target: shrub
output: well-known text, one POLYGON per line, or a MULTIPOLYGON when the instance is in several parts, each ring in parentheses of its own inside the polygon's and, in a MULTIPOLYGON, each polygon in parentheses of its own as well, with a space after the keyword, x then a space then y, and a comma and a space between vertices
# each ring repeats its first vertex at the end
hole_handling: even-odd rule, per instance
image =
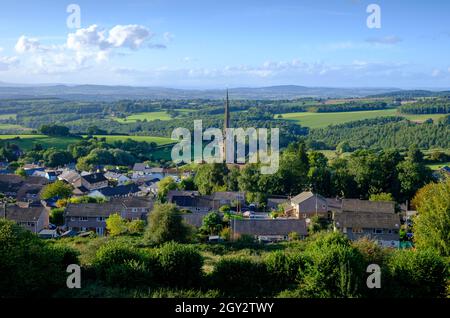
POLYGON ((122 218, 119 214, 112 214, 107 218, 106 223, 106 227, 108 232, 111 236, 115 236, 124 234, 128 231, 127 224, 126 220, 122 218))
POLYGON ((245 297, 270 295, 272 291, 267 288, 267 271, 264 263, 254 261, 248 258, 240 257, 231 258, 227 257, 219 260, 211 274, 210 279, 213 289, 218 289, 228 296, 239 297, 245 297))
POLYGON ((388 259, 387 270, 386 289, 389 297, 414 298, 426 298, 445 297, 446 291, 447 280, 449 276, 447 265, 444 259, 434 252, 429 250, 422 251, 402 250, 398 250, 388 259))
POLYGON ((64 215, 65 209, 63 208, 55 208, 51 210, 50 217, 50 223, 60 226, 64 224, 64 215))
POLYGON ((296 284, 301 275, 305 268, 308 260, 307 257, 302 254, 298 253, 289 253, 278 251, 270 253, 266 258, 265 262, 268 274, 268 277, 271 281, 273 286, 275 286, 278 288, 286 288, 296 284))
POLYGON ((162 246, 158 251, 158 259, 161 270, 158 276, 160 279, 160 283, 167 286, 176 287, 195 287, 200 285, 202 277, 202 273, 203 259, 200 253, 192 246, 179 244, 174 242, 170 242, 162 246))
POLYGON ((154 208, 149 215, 145 236, 146 240, 155 244, 160 244, 171 241, 182 242, 187 242, 191 231, 184 223, 180 212, 176 206, 172 204, 155 204, 154 208))
POLYGON ((141 220, 134 220, 132 221, 127 223, 128 232, 131 234, 138 234, 143 232, 145 228, 145 221, 141 220))
POLYGON ((97 253, 93 265, 99 278, 109 285, 114 286, 126 287, 141 286, 149 286, 154 284, 154 274, 157 270, 158 264, 155 254, 149 251, 145 253, 121 243, 110 243, 101 247, 97 253))
POLYGON ((0 297, 33 297, 37 296, 42 297, 49 296, 59 288, 64 288, 67 276, 66 269, 69 264, 78 264, 77 253, 68 248, 50 246, 33 234, 14 223, 0 218, 0 297))

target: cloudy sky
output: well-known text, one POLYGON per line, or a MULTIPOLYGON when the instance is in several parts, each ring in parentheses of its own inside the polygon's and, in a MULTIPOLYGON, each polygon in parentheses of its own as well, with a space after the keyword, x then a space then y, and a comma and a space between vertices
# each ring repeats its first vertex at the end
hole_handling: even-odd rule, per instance
POLYGON ((0 20, 0 81, 10 83, 49 83, 126 85, 195 88, 209 88, 245 86, 262 86, 292 84, 310 86, 427 88, 450 88, 450 0, 419 0, 271 0, 177 0, 119 0, 102 1, 21 0, 15 1, 1 1, 0 20), (381 10, 380 28, 369 28, 367 7, 375 2, 381 10), (80 9, 79 29, 76 11, 69 4, 76 4, 80 9))

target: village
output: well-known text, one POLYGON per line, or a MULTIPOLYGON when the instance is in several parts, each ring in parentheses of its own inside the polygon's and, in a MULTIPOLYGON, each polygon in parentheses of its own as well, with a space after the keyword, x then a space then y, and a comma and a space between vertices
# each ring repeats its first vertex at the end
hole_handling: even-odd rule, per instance
MULTIPOLYGON (((127 174, 112 170, 91 172, 79 171, 70 166, 55 170, 50 170, 35 164, 24 165, 25 177, 12 174, 0 174, 0 190, 4 195, 2 216, 16 222, 42 238, 59 238, 77 236, 86 236, 93 232, 98 236, 107 236, 106 220, 113 214, 118 214, 126 220, 146 220, 158 198, 158 187, 161 180, 169 178, 178 183, 193 176, 194 171, 180 171, 175 168, 160 168, 150 167, 144 163, 136 163, 127 174), (76 203, 69 203, 64 207, 63 220, 61 224, 52 224, 49 219, 53 209, 58 208, 58 196, 42 200, 41 195, 44 188, 53 182, 62 182, 72 187, 71 198, 87 198, 76 203)), ((218 213, 223 217, 225 213, 234 216, 228 219, 232 241, 243 235, 248 235, 261 242, 274 242, 307 237, 311 223, 318 220, 328 225, 329 229, 344 233, 351 241, 365 237, 378 242, 383 247, 400 248, 400 229, 407 229, 416 212, 407 209, 406 204, 398 205, 394 202, 373 201, 356 199, 327 198, 308 190, 293 196, 268 196, 267 205, 262 208, 252 202, 246 201, 246 192, 215 192, 210 195, 201 195, 199 191, 169 190, 164 201, 174 204, 179 208, 186 223, 197 228, 201 227, 203 219, 210 213, 218 213)), ((219 235, 209 235, 208 240, 212 242, 223 240, 219 235)))

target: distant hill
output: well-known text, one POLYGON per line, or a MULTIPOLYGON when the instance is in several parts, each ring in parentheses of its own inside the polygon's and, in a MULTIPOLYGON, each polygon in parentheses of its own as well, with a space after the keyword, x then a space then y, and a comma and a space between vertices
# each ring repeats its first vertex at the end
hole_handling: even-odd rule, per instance
POLYGON ((378 97, 376 98, 385 97, 396 98, 407 99, 429 97, 450 97, 450 91, 440 91, 420 90, 401 90, 397 91, 389 92, 368 96, 371 97, 378 97))
MULTIPOLYGON (((64 85, 60 84, 50 85, 27 85, 0 83, 0 98, 6 99, 54 97, 59 98, 79 100, 109 100, 132 99, 220 99, 224 98, 224 90, 214 89, 199 90, 193 89, 180 89, 157 87, 106 86, 102 85, 64 85)), ((333 98, 358 97, 363 97, 369 95, 384 94, 398 91, 398 89, 392 88, 342 88, 310 87, 290 85, 276 86, 252 88, 243 87, 230 89, 230 98, 235 99, 292 99, 306 97, 333 98)))

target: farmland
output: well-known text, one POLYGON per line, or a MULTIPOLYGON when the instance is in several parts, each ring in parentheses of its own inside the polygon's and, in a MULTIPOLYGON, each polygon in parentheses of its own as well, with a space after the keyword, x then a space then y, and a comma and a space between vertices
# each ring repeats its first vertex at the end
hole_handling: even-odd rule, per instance
MULTIPOLYGON (((82 137, 55 137, 43 135, 0 135, 0 140, 9 140, 23 149, 28 150, 32 149, 35 144, 41 144, 45 148, 49 148, 66 149, 69 144, 79 141, 82 137)), ((148 136, 107 136, 99 135, 94 137, 100 138, 105 137, 107 142, 111 142, 119 140, 125 140, 129 138, 138 141, 154 142, 160 145, 164 145, 169 144, 174 142, 169 138, 158 137, 148 136)))
POLYGON ((398 116, 404 117, 412 121, 424 121, 430 118, 434 120, 445 116, 440 114, 434 115, 411 115, 399 114, 396 109, 386 109, 384 110, 365 111, 347 112, 323 113, 302 112, 282 114, 282 119, 294 121, 303 126, 311 128, 323 128, 332 125, 340 124, 352 121, 375 118, 377 117, 398 116))
MULTIPOLYGON (((133 123, 139 121, 145 121, 143 120, 152 121, 156 120, 167 121, 171 119, 171 118, 170 114, 166 111, 157 111, 153 112, 146 112, 134 114, 129 116, 125 118, 115 118, 113 119, 121 123, 133 123)), ((177 112, 182 113, 186 113, 192 111, 191 109, 176 109, 177 112)))

